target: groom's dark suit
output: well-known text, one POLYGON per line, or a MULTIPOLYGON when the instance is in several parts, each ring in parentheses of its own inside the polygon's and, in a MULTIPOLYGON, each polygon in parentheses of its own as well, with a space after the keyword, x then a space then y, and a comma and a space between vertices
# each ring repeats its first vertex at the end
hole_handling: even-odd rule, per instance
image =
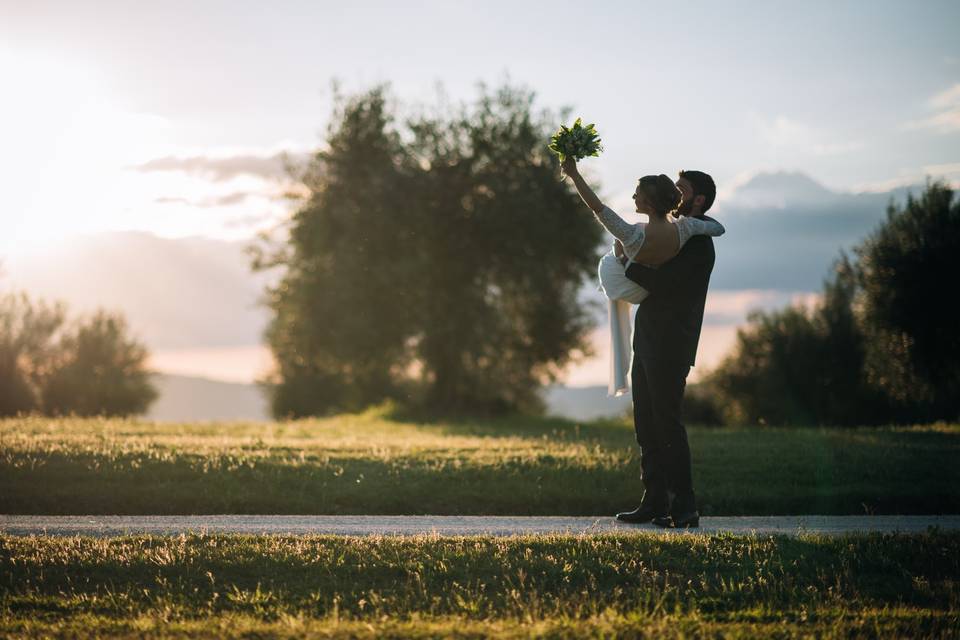
POLYGON ((641 466, 646 493, 643 503, 652 507, 667 508, 667 491, 676 494, 670 511, 677 513, 694 511, 695 503, 691 475, 690 451, 681 415, 681 406, 687 375, 694 364, 702 323, 707 290, 715 259, 712 237, 699 235, 691 238, 674 258, 655 269, 631 262, 625 273, 627 277, 647 289, 650 294, 637 308, 633 338, 633 359, 631 376, 636 437, 641 449, 641 466))

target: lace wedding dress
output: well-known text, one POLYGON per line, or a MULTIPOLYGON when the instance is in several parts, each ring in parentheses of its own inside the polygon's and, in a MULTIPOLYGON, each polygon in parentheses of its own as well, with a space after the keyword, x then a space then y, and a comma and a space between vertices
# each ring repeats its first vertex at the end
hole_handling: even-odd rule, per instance
MULTIPOLYGON (((611 345, 611 353, 608 383, 608 396, 619 396, 629 391, 628 375, 632 359, 632 341, 630 315, 632 304, 640 304, 650 293, 641 286, 626 277, 625 272, 629 263, 639 251, 645 240, 645 223, 629 224, 607 206, 595 215, 603 226, 623 244, 625 261, 621 262, 613 249, 603 256, 598 264, 599 288, 608 297, 608 315, 611 345)), ((678 252, 693 235, 721 236, 726 231, 719 222, 684 216, 668 219, 675 224, 679 238, 678 252)))

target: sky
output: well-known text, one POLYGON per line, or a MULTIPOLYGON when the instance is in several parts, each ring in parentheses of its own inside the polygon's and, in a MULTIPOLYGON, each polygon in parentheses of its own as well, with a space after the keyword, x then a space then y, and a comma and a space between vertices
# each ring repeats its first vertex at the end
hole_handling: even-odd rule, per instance
POLYGON ((725 197, 759 171, 798 171, 837 192, 882 191, 933 176, 960 181, 960 46, 956 37, 960 6, 958 2, 597 2, 268 2, 25 2, 0 0, 0 73, 5 91, 0 107, 0 256, 51 250, 75 234, 138 229, 168 238, 192 236, 240 240, 285 218, 292 206, 281 197, 287 186, 278 156, 283 151, 300 158, 321 146, 332 108, 331 82, 336 79, 347 94, 387 81, 401 109, 436 103, 438 85, 453 102, 475 98, 477 82, 520 84, 536 92, 536 106, 558 112, 563 106, 597 124, 606 148, 601 157, 584 162, 583 170, 606 201, 627 212, 637 176, 695 167, 709 171, 718 182, 720 212, 725 197))

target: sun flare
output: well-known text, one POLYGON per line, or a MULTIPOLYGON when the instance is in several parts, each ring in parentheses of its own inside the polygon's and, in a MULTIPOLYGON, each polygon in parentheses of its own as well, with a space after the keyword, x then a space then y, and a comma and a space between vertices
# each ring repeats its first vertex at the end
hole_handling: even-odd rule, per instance
POLYGON ((0 170, 5 188, 2 218, 5 231, 0 246, 2 254, 28 252, 50 247, 69 234, 111 227, 116 221, 119 201, 130 195, 122 175, 124 165, 152 157, 165 151, 164 133, 167 123, 156 115, 128 112, 111 92, 106 74, 94 67, 48 54, 30 51, 0 49, 0 77, 4 78, 6 99, 0 107, 0 170))

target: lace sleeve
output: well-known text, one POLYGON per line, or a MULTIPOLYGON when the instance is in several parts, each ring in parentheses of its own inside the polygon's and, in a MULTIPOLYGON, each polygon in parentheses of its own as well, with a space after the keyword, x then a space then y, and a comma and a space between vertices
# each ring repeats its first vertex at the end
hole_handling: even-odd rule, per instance
POLYGON ((600 212, 594 212, 597 219, 613 236, 622 242, 625 254, 631 259, 636 255, 645 240, 645 229, 643 223, 629 224, 605 204, 600 212))
POLYGON ((681 216, 677 222, 680 248, 693 236, 698 235, 719 236, 725 234, 725 228, 718 222, 714 220, 705 220, 688 216, 681 216))

